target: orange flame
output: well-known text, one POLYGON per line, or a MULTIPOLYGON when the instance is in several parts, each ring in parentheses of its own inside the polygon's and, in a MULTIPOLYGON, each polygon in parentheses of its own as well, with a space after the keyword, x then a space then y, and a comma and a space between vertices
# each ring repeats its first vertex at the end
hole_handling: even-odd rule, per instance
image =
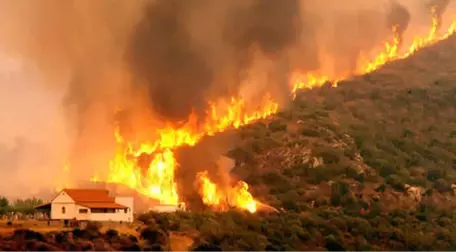
POLYGON ((248 184, 243 181, 239 181, 234 187, 230 188, 226 188, 222 189, 212 182, 208 176, 208 172, 204 171, 197 174, 197 179, 196 183, 199 188, 199 192, 202 199, 203 203, 217 210, 225 211, 231 207, 246 210, 252 213, 257 212, 257 201, 253 197, 248 191, 248 184))
POLYGON ((385 50, 377 55, 374 59, 370 62, 365 63, 365 65, 362 69, 362 73, 367 73, 371 72, 375 70, 379 67, 384 65, 389 62, 397 58, 398 54, 398 51, 400 43, 401 43, 400 36, 397 29, 398 27, 396 24, 392 29, 394 37, 392 42, 386 42, 385 45, 385 50))
MULTIPOLYGON (((151 144, 141 143, 135 148, 135 143, 126 141, 122 136, 117 128, 115 132, 115 138, 118 144, 118 149, 114 158, 110 164, 110 171, 107 180, 110 183, 116 183, 125 185, 151 198, 159 200, 162 204, 178 204, 180 199, 177 192, 174 174, 178 166, 173 153, 173 149, 183 145, 194 146, 202 137, 226 130, 231 127, 237 128, 258 119, 267 117, 272 114, 278 112, 278 103, 275 102, 267 95, 260 109, 252 113, 248 113, 243 99, 232 98, 224 110, 215 104, 210 102, 210 110, 207 114, 206 121, 198 127, 196 115, 190 115, 186 123, 181 127, 177 128, 170 126, 161 129, 157 129, 158 139, 151 144), (146 154, 153 155, 153 159, 148 167, 141 167, 138 163, 142 154, 146 154)), ((239 189, 239 193, 243 194, 242 198, 246 198, 245 194, 250 194, 239 189)), ((92 180, 99 180, 99 177, 92 180)))
MULTIPOLYGON (((388 63, 397 60, 406 58, 412 55, 419 50, 425 47, 432 45, 453 35, 456 31, 456 17, 452 22, 450 26, 446 32, 439 36, 438 29, 440 26, 439 20, 436 13, 436 8, 431 8, 432 21, 432 25, 427 35, 420 37, 416 37, 405 53, 401 55, 399 52, 399 47, 402 43, 396 26, 392 26, 393 37, 392 41, 385 43, 384 50, 381 52, 371 60, 363 63, 357 72, 362 74, 366 74, 374 71, 388 63)), ((292 73, 291 81, 292 85, 292 97, 295 98, 298 90, 303 89, 310 89, 323 86, 326 83, 331 82, 331 79, 326 75, 316 75, 313 73, 307 73, 303 74, 299 72, 292 73)), ((337 78, 333 78, 333 86, 337 86, 338 82, 350 76, 346 75, 343 75, 337 78)))
MULTIPOLYGON (((175 159, 173 150, 180 146, 192 146, 205 136, 221 132, 229 128, 237 128, 256 120, 267 117, 277 112, 279 104, 267 96, 261 107, 253 112, 249 113, 244 100, 240 98, 231 98, 225 105, 210 103, 210 108, 201 124, 195 114, 191 114, 184 126, 177 127, 172 125, 156 130, 159 137, 150 143, 140 143, 125 140, 118 129, 114 132, 118 147, 114 157, 111 161, 109 174, 106 181, 125 185, 145 195, 158 200, 165 204, 178 204, 180 200, 177 192, 174 174, 179 165, 175 159), (141 167, 140 162, 142 154, 152 155, 152 160, 147 167, 141 167)), ((253 212, 257 210, 257 202, 249 192, 247 183, 240 181, 232 188, 221 188, 209 179, 207 172, 197 174, 197 181, 202 199, 205 204, 220 210, 225 210, 231 206, 253 212)), ((449 29, 443 36, 438 36, 437 31, 439 24, 433 9, 433 25, 427 37, 416 37, 405 54, 399 56, 399 46, 401 42, 397 31, 397 27, 393 27, 393 41, 385 44, 385 50, 359 68, 361 73, 369 73, 389 62, 410 56, 422 47, 427 46, 448 37, 456 31, 456 18, 449 29)), ((323 74, 311 73, 302 74, 297 72, 291 76, 291 93, 294 98, 299 89, 310 89, 321 86, 333 79, 332 85, 337 86, 338 81, 345 79, 347 75, 337 76, 340 78, 333 78, 323 74)), ((97 181, 101 179, 97 177, 93 179, 97 181)))

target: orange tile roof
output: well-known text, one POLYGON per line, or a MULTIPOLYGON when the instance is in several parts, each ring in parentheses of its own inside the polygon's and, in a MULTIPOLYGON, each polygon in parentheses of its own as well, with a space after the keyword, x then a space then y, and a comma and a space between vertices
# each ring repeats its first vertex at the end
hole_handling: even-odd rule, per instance
POLYGON ((127 208, 126 206, 119 204, 115 202, 115 198, 109 196, 109 191, 105 189, 63 189, 64 192, 75 201, 76 204, 79 205, 90 208, 103 208, 118 209, 122 209, 127 208))
POLYGON ((100 208, 119 209, 123 209, 127 208, 127 207, 117 203, 113 202, 79 202, 76 204, 89 208, 100 208))
POLYGON ((75 202, 115 202, 114 198, 109 196, 109 191, 104 189, 64 189, 63 191, 69 195, 75 202))

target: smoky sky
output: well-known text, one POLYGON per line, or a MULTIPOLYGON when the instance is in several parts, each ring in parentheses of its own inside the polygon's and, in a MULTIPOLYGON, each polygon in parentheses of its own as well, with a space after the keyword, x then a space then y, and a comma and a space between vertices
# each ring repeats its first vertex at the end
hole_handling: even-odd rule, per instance
POLYGON ((301 17, 300 14, 300 1, 296 0, 281 1, 269 0, 255 0, 250 7, 236 9, 228 18, 226 27, 225 38, 239 51, 245 50, 251 45, 256 44, 260 47, 262 51, 269 55, 273 55, 282 51, 286 48, 294 45, 299 37, 301 17))
MULTIPOLYGON (((136 75, 135 85, 147 92, 150 104, 154 111, 167 120, 176 121, 185 120, 192 111, 200 115, 207 109, 208 91, 221 83, 214 83, 214 77, 227 62, 213 62, 209 66, 207 52, 192 41, 190 31, 186 23, 190 12, 201 5, 210 1, 195 0, 191 1, 165 0, 149 4, 133 35, 130 50, 127 54, 133 71, 136 75)), ((299 1, 295 0, 284 1, 264 0, 249 1, 247 6, 239 6, 228 13, 226 18, 220 25, 225 43, 219 50, 225 50, 226 46, 230 47, 232 63, 237 67, 235 75, 240 75, 251 63, 248 50, 251 45, 257 45, 267 56, 274 57, 285 49, 293 45, 297 40, 299 32, 299 1)), ((240 83, 228 83, 234 86, 240 83)))
POLYGON ((387 27, 390 28, 396 25, 398 34, 400 37, 400 41, 398 42, 402 43, 403 38, 402 40, 403 35, 407 28, 409 24, 411 17, 410 13, 406 7, 397 1, 393 0, 389 2, 388 14, 387 23, 387 27))
POLYGON ((438 27, 436 28, 440 28, 442 21, 442 17, 445 12, 451 1, 452 0, 431 0, 428 4, 428 8, 435 8, 435 15, 437 16, 438 22, 438 27))
POLYGON ((187 12, 197 1, 164 0, 149 4, 145 11, 144 16, 138 25, 132 39, 130 56, 132 68, 139 78, 134 82, 145 86, 145 90, 148 94, 152 108, 159 114, 171 121, 184 120, 194 108, 198 113, 205 103, 204 94, 211 83, 212 72, 202 56, 195 51, 191 44, 189 33, 185 25, 185 17, 187 12))

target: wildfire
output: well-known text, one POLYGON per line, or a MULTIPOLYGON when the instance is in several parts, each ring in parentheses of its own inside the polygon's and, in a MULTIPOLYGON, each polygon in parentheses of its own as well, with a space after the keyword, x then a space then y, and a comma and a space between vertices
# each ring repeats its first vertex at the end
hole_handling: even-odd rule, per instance
MULTIPOLYGON (((174 156, 173 149, 184 145, 191 146, 195 145, 202 137, 220 132, 232 127, 237 128, 252 121, 267 117, 277 112, 278 108, 278 104, 271 99, 270 96, 266 96, 263 104, 260 109, 248 114, 247 109, 243 99, 232 98, 226 106, 224 110, 215 104, 210 102, 210 109, 203 124, 198 126, 196 115, 192 114, 189 117, 186 124, 178 128, 170 126, 156 130, 158 139, 152 143, 142 143, 138 144, 125 140, 120 133, 119 129, 116 130, 115 137, 118 147, 116 154, 110 165, 110 171, 106 182, 124 184, 140 193, 157 200, 164 204, 179 204, 179 199, 174 175, 178 165, 174 156), (141 157, 144 155, 149 155, 154 158, 147 167, 141 167, 141 157)), ((246 191, 238 190, 242 198, 253 197, 246 191)), ((242 205, 239 199, 237 205, 242 205)))
POLYGON ((234 187, 221 189, 216 184, 212 182, 208 176, 208 172, 204 171, 197 174, 197 180, 196 182, 199 188, 199 192, 202 199, 203 203, 214 208, 216 210, 225 211, 232 207, 246 210, 252 213, 256 212, 257 208, 257 201, 253 197, 248 191, 248 184, 243 181, 239 181, 234 187))
POLYGON ((399 47, 402 42, 399 35, 397 31, 397 26, 393 26, 393 38, 392 42, 385 43, 385 47, 383 52, 379 53, 371 62, 364 63, 361 71, 363 74, 371 72, 386 64, 387 63, 395 60, 407 58, 419 50, 423 48, 431 45, 437 42, 445 39, 454 34, 456 27, 456 19, 454 19, 451 25, 447 31, 439 37, 438 31, 438 27, 441 25, 437 16, 435 7, 431 9, 432 19, 432 25, 427 35, 423 36, 415 37, 412 43, 405 53, 399 55, 399 47))
POLYGON ((367 62, 361 71, 363 72, 361 73, 367 73, 371 72, 375 70, 379 67, 387 63, 388 62, 397 58, 398 54, 399 45, 401 44, 400 36, 397 29, 398 28, 397 26, 393 26, 392 30, 394 35, 393 40, 392 42, 386 42, 385 45, 385 50, 377 55, 371 62, 367 62))
MULTIPOLYGON (((360 74, 366 74, 374 71, 386 64, 393 61, 406 58, 412 55, 419 50, 425 47, 429 46, 447 38, 456 32, 456 18, 455 18, 446 32, 439 36, 438 29, 441 25, 437 16, 435 7, 431 11, 432 21, 432 25, 427 35, 423 36, 415 37, 412 43, 403 54, 400 53, 399 48, 402 42, 396 25, 392 27, 392 31, 393 37, 392 41, 386 42, 384 46, 384 49, 369 61, 364 61, 356 72, 360 74)), ((332 79, 326 75, 317 75, 313 73, 306 73, 296 72, 292 74, 291 82, 292 86, 291 94, 294 99, 296 96, 296 92, 301 89, 310 89, 323 86, 325 83, 332 82, 333 86, 337 86, 338 82, 350 76, 344 75, 332 79)))
MULTIPOLYGON (((173 151, 180 146, 192 146, 205 136, 221 132, 229 128, 237 128, 256 120, 268 117, 278 111, 279 105, 269 95, 264 98, 262 106, 250 113, 244 99, 234 97, 226 101, 217 103, 213 102, 209 103, 209 109, 204 118, 198 118, 196 114, 191 114, 185 124, 180 126, 171 125, 155 130, 158 138, 148 143, 131 141, 124 138, 118 127, 114 134, 117 144, 117 149, 114 157, 110 163, 109 175, 104 181, 126 185, 140 193, 157 200, 164 204, 178 204, 180 200, 177 190, 174 174, 179 165, 176 160, 173 151), (145 158, 148 162, 142 162, 145 158)), ((234 207, 247 210, 251 212, 256 212, 258 203, 249 192, 247 183, 240 181, 232 187, 224 187, 212 182, 206 171, 197 174, 196 181, 203 203, 217 210, 226 210, 230 207, 234 207)), ((389 62, 410 56, 421 48, 447 38, 456 31, 456 18, 446 33, 439 37, 437 29, 440 25, 433 9, 433 24, 427 36, 415 38, 412 44, 403 55, 398 52, 402 43, 396 26, 392 28, 393 36, 392 41, 385 43, 383 51, 370 61, 366 61, 357 71, 361 73, 369 73, 389 62)), ((294 98, 299 89, 310 89, 323 86, 326 82, 336 86, 339 81, 345 79, 347 75, 338 76, 338 78, 313 72, 304 74, 297 72, 291 76, 291 93, 294 98)), ((94 177, 93 181, 100 181, 100 177, 94 177)))
MULTIPOLYGON (((313 73, 309 73, 303 74, 296 72, 292 75, 291 81, 292 85, 292 91, 291 91, 293 99, 296 98, 296 93, 298 90, 305 89, 311 89, 323 86, 326 83, 331 82, 329 76, 323 75, 320 76, 313 73)), ((340 78, 333 81, 332 82, 332 87, 336 87, 338 83, 340 78)))

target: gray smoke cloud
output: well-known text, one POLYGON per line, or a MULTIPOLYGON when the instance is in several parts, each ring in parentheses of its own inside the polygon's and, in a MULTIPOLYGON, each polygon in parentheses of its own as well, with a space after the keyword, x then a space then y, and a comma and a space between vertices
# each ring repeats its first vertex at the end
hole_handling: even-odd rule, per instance
POLYGON ((403 41, 403 37, 404 33, 408 27, 411 17, 411 15, 408 9, 403 5, 397 1, 395 0, 390 0, 389 3, 389 9, 387 21, 387 28, 392 28, 390 27, 396 26, 400 41, 399 40, 400 44, 401 45, 403 41))
MULTIPOLYGON (((295 0, 282 2, 267 0, 246 1, 242 4, 238 1, 233 1, 232 8, 228 8, 225 12, 227 18, 219 23, 224 43, 220 42, 216 43, 217 49, 227 52, 222 60, 214 61, 201 44, 196 44, 192 38, 191 15, 195 13, 204 17, 206 22, 212 22, 210 13, 199 12, 197 8, 216 4, 211 1, 194 0, 190 1, 168 0, 151 3, 147 6, 142 18, 136 27, 131 42, 128 54, 132 69, 136 79, 135 83, 147 92, 151 107, 160 115, 168 120, 177 121, 185 120, 192 111, 200 115, 204 115, 213 90, 218 90, 217 96, 226 96, 237 90, 242 79, 247 77, 242 75, 252 66, 252 55, 251 46, 257 46, 269 58, 276 59, 287 49, 295 45, 300 33, 299 23, 301 19, 299 1, 295 0), (216 82, 217 77, 221 76, 228 62, 236 66, 233 79, 239 82, 216 82)), ((210 34, 201 34, 203 38, 207 45, 210 34)))

